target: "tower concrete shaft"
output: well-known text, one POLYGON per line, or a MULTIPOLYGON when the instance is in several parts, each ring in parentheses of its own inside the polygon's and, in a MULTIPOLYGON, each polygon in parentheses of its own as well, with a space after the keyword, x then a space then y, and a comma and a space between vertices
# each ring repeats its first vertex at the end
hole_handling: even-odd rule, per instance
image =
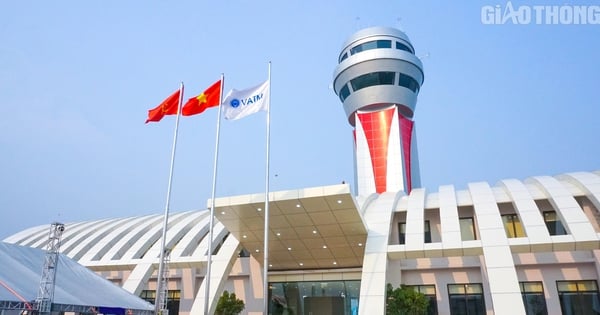
POLYGON ((423 66, 419 58, 415 56, 414 49, 407 36, 397 29, 385 27, 372 27, 355 32, 346 42, 339 56, 339 63, 334 72, 334 89, 342 103, 350 125, 354 127, 355 159, 355 178, 358 195, 402 190, 408 193, 421 185, 415 132, 416 128, 413 118, 418 94, 424 80, 423 66))

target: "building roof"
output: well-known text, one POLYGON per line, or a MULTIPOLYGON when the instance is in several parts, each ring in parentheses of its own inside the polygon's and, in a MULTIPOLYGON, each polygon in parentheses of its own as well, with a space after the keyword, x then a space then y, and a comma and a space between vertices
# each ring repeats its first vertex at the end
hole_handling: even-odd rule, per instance
MULTIPOLYGON (((534 176, 524 180, 504 179, 493 185, 485 183, 469 183, 467 189, 455 189, 453 185, 440 186, 437 190, 414 189, 408 196, 402 191, 354 197, 346 184, 274 192, 270 192, 269 255, 270 270, 324 269, 362 266, 367 230, 374 231, 376 226, 367 226, 364 212, 373 207, 385 207, 389 216, 406 214, 408 222, 415 218, 423 219, 423 212, 438 211, 444 225, 450 216, 458 221, 458 209, 462 207, 489 208, 479 201, 485 195, 488 204, 496 208, 513 203, 515 212, 524 215, 526 209, 532 215, 523 217, 524 228, 528 229, 534 226, 543 230, 544 224, 540 215, 536 214, 532 224, 528 220, 537 210, 536 201, 547 200, 575 236, 590 229, 576 228, 574 224, 585 218, 571 218, 577 212, 570 211, 573 207, 580 209, 574 198, 587 198, 596 208, 600 208, 600 171, 568 173, 552 176, 534 176), (563 200, 570 195, 568 202, 563 200)), ((93 270, 130 270, 135 266, 143 263, 158 264, 162 222, 162 214, 135 217, 66 223, 60 252, 93 270)), ((223 242, 229 233, 261 263, 263 262, 264 216, 264 193, 215 198, 215 215, 218 220, 215 224, 213 246, 215 255, 221 255, 219 244, 223 242)), ((167 237, 167 247, 172 248, 170 266, 205 267, 208 243, 209 210, 199 210, 171 214, 167 237)), ((448 237, 445 227, 441 232, 441 241, 423 245, 423 237, 414 237, 420 244, 416 249, 397 244, 388 244, 388 256, 393 259, 408 257, 424 257, 426 252, 441 256, 481 253, 480 240, 460 242, 460 237, 448 237)), ((540 238, 542 234, 530 232, 530 237, 511 239, 511 245, 521 251, 534 251, 556 247, 556 250, 583 247, 598 247, 598 236, 591 231, 572 242, 572 236, 547 236, 540 238)), ((3 241, 43 249, 47 241, 47 226, 37 226, 12 235, 3 241)), ((422 235, 423 225, 411 225, 408 232, 413 236, 422 235)))

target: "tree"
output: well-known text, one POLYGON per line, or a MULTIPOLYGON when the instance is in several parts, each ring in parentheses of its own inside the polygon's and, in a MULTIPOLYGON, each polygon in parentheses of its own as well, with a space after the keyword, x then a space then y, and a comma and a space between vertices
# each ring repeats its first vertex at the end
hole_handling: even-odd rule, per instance
POLYGON ((217 305, 215 315, 236 315, 240 313, 245 307, 244 302, 236 297, 235 293, 229 293, 226 289, 222 295, 219 299, 217 305))
POLYGON ((386 315, 425 315, 429 304, 429 301, 425 295, 416 291, 410 287, 402 286, 394 289, 392 285, 388 283, 386 287, 386 315))

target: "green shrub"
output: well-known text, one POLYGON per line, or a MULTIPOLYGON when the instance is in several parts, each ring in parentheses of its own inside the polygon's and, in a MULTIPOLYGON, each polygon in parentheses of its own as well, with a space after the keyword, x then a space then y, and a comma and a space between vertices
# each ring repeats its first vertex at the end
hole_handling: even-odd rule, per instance
POLYGON ((386 287, 386 315, 425 315, 429 304, 429 301, 425 295, 416 291, 409 287, 403 286, 394 289, 392 285, 388 283, 386 287))
POLYGON ((245 307, 244 302, 236 297, 235 293, 229 293, 226 289, 222 295, 219 299, 217 305, 215 315, 236 315, 240 313, 245 307))

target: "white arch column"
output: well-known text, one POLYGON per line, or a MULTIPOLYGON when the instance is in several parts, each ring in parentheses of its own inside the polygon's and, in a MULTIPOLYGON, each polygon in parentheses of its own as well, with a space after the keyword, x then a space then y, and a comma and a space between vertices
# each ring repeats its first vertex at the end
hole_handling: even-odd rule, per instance
POLYGON ((393 211, 397 194, 392 192, 381 193, 378 198, 368 205, 364 212, 363 218, 366 223, 368 229, 368 233, 363 261, 363 266, 361 278, 359 310, 359 315, 381 314, 385 314, 386 276, 388 263, 387 250, 389 242, 389 236, 393 211))
POLYGON ((495 315, 502 315, 525 314, 525 310, 523 302, 516 270, 506 234, 501 218, 499 209, 492 190, 488 184, 484 182, 472 183, 467 186, 471 195, 478 225, 483 253, 484 271, 488 281, 493 307, 485 306, 488 310, 493 309, 495 315))

